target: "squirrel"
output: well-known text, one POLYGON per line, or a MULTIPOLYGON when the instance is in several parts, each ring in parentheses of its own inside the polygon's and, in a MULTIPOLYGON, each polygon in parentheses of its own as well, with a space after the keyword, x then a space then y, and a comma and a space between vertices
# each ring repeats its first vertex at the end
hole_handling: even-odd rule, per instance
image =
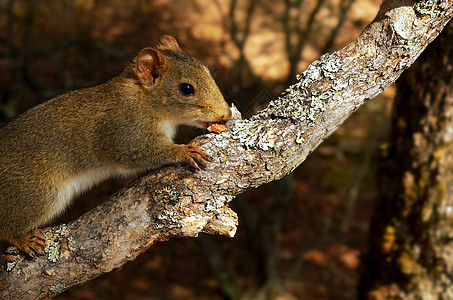
POLYGON ((155 48, 144 48, 132 62, 118 75, 105 83, 89 88, 69 92, 47 101, 23 113, 0 129, 0 238, 10 242, 32 257, 44 254, 45 242, 44 231, 38 228, 61 214, 75 196, 103 180, 117 176, 131 176, 168 164, 187 163, 196 168, 205 167, 209 158, 198 146, 172 143, 176 127, 181 124, 204 128, 214 124, 223 124, 231 118, 231 111, 209 71, 197 58, 181 50, 177 42, 173 37, 166 35, 161 37, 155 48))

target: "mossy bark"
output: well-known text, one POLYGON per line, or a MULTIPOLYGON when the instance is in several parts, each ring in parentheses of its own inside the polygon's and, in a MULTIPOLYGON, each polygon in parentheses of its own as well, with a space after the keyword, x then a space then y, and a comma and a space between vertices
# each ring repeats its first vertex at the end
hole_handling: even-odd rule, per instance
POLYGON ((420 58, 399 81, 392 119, 390 143, 382 148, 382 156, 379 164, 378 179, 380 192, 370 229, 369 250, 363 262, 360 290, 361 299, 453 299, 453 122, 453 25, 451 21, 437 39, 425 51, 420 58))

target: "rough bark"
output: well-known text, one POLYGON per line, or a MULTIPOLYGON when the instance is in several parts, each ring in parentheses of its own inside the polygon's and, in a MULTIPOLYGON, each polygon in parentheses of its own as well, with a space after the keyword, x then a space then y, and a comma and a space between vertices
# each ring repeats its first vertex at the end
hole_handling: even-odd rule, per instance
POLYGON ((214 159, 204 171, 190 172, 185 166, 171 166, 144 176, 95 209, 69 224, 54 228, 49 235, 48 257, 43 257, 33 260, 14 255, 7 256, 9 263, 0 273, 0 297, 12 299, 42 298, 51 297, 70 287, 120 267, 155 243, 178 237, 193 237, 202 232, 233 236, 236 230, 237 215, 227 207, 235 195, 273 180, 279 179, 293 170, 359 106, 385 89, 398 78, 402 71, 411 65, 427 45, 434 39, 453 15, 453 0, 435 1, 384 1, 376 18, 355 41, 340 51, 323 56, 298 77, 297 83, 289 87, 286 94, 271 102, 267 108, 248 120, 234 120, 226 126, 230 129, 222 133, 205 135, 195 140, 214 159))
POLYGON ((390 144, 380 164, 379 176, 380 186, 387 187, 381 190, 370 231, 369 251, 364 261, 361 284, 361 299, 453 299, 453 234, 452 230, 453 202, 453 64, 453 25, 451 21, 438 38, 427 49, 420 59, 405 75, 399 82, 392 121, 392 131, 390 144))

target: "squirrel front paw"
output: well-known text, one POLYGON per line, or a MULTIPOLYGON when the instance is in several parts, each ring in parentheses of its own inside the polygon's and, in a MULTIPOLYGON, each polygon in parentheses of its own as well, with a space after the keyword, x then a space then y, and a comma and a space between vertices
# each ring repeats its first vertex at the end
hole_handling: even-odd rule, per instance
POLYGON ((195 145, 185 145, 184 149, 185 153, 185 161, 195 168, 196 169, 201 169, 200 166, 203 168, 206 167, 207 163, 210 159, 209 155, 208 155, 199 147, 195 145))

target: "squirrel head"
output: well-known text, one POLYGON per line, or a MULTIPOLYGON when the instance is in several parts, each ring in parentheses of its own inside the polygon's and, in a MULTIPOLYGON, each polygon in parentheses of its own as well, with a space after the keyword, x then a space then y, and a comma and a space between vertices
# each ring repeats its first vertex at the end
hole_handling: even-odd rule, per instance
POLYGON ((145 48, 139 52, 135 69, 135 73, 145 94, 150 95, 144 99, 153 99, 154 103, 149 103, 154 108, 159 107, 165 120, 171 120, 177 123, 206 128, 212 123, 225 123, 231 116, 231 111, 210 73, 209 69, 193 56, 181 50, 176 40, 172 36, 165 35, 160 38, 157 48, 145 48))

